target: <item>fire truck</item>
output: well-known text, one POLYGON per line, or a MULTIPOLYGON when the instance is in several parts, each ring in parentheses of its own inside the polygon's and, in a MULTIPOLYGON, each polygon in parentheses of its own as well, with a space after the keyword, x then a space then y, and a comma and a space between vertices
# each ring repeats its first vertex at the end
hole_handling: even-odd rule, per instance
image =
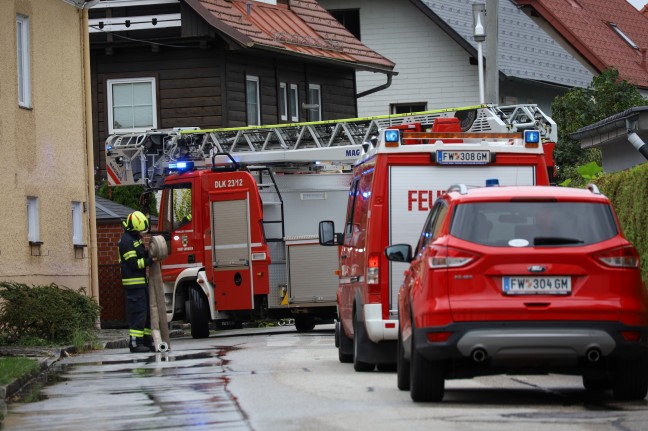
POLYGON ((157 194, 160 205, 157 233, 166 238, 169 254, 162 264, 167 321, 182 320, 190 323, 192 337, 207 338, 211 322, 239 324, 249 319, 292 318, 298 331, 310 331, 316 324, 330 322, 337 317, 338 257, 339 247, 320 247, 318 239, 318 221, 324 218, 342 224, 344 220, 354 164, 370 149, 372 141, 386 128, 393 127, 425 129, 440 118, 455 118, 463 131, 518 130, 533 127, 548 136, 555 136, 555 125, 534 105, 504 107, 481 105, 406 114, 290 124, 215 129, 179 128, 110 136, 106 141, 106 167, 109 183, 114 186, 140 184, 157 194))
POLYGON ((335 333, 340 362, 353 362, 355 371, 372 371, 375 367, 388 369, 395 364, 398 329, 398 293, 408 265, 388 261, 384 251, 386 246, 396 243, 416 244, 425 221, 436 198, 453 184, 460 183, 482 187, 488 179, 497 179, 501 185, 550 185, 553 180, 553 160, 551 153, 557 136, 555 124, 539 110, 517 106, 501 112, 519 112, 518 118, 503 115, 478 117, 467 132, 459 117, 436 119, 430 128, 415 121, 382 129, 355 164, 342 233, 335 233, 335 220, 325 220, 320 223, 319 240, 322 245, 341 246, 338 269, 339 283, 337 294, 338 312, 335 333), (483 126, 476 123, 480 118, 489 119, 483 126))

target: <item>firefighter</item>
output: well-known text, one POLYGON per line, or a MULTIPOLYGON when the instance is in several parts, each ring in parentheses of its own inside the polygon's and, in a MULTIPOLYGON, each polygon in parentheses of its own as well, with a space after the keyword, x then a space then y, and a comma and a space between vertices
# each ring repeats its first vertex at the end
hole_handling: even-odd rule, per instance
POLYGON ((149 221, 142 212, 136 211, 131 213, 123 223, 125 231, 118 243, 119 259, 122 278, 122 283, 126 293, 129 322, 129 347, 131 352, 140 353, 154 351, 153 340, 151 335, 149 294, 146 268, 152 264, 154 259, 150 257, 144 246, 142 235, 149 230, 149 221))

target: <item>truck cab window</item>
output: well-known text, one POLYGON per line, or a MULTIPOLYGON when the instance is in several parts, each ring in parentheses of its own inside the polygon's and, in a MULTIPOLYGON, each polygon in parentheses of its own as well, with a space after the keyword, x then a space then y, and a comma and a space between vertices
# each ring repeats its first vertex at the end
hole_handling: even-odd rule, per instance
POLYGON ((190 223, 193 217, 191 202, 192 195, 191 184, 180 184, 170 186, 167 191, 162 214, 162 227, 164 231, 171 231, 176 230, 190 223))

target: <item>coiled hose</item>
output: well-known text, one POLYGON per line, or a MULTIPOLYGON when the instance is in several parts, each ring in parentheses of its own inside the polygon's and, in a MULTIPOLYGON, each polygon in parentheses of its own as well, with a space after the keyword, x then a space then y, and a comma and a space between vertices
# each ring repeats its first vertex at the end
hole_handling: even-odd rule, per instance
POLYGON ((168 256, 168 250, 166 242, 162 236, 158 235, 151 237, 149 245, 149 256, 155 259, 149 270, 149 278, 150 316, 152 333, 155 347, 157 352, 165 352, 169 350, 170 346, 170 341, 164 296, 164 291, 160 263, 163 260, 168 256))

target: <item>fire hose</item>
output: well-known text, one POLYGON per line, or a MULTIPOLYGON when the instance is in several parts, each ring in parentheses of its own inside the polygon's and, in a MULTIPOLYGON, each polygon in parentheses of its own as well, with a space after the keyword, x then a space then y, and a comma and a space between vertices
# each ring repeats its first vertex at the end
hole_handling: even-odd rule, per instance
POLYGON ((168 256, 168 251, 166 243, 162 236, 153 236, 150 241, 149 248, 149 256, 155 259, 149 270, 149 288, 151 328, 154 345, 157 352, 165 352, 169 350, 170 346, 170 341, 164 296, 164 291, 160 263, 163 260, 168 256))

